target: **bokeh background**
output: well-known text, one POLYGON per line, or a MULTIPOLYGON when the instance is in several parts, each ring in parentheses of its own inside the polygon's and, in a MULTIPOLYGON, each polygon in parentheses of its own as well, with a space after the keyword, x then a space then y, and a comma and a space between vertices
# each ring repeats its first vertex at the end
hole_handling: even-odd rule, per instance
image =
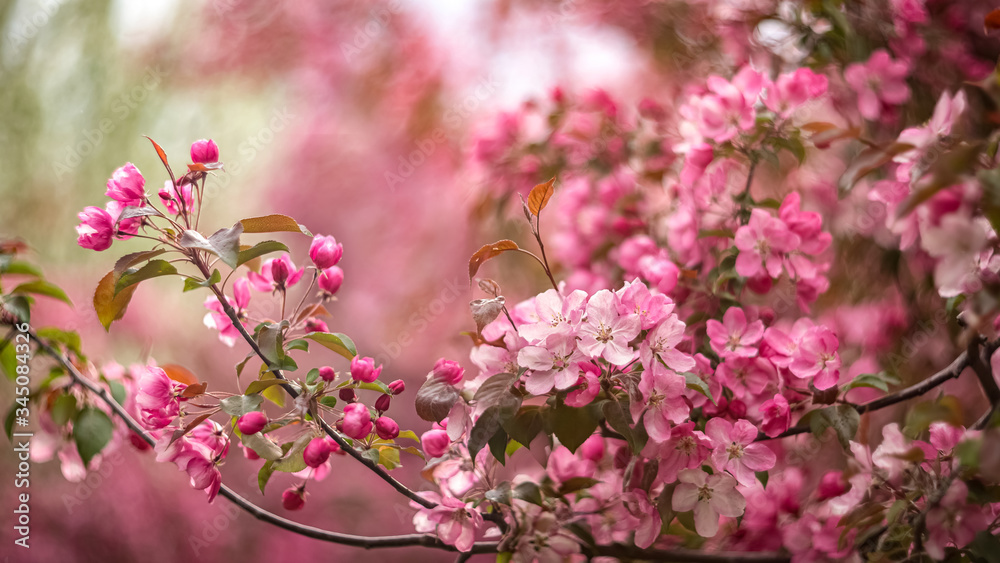
MULTIPOLYGON (((276 212, 292 215, 316 233, 331 234, 344 243, 346 281, 328 322, 385 365, 386 381, 402 377, 414 391, 437 357, 448 356, 469 366, 467 301, 473 297, 466 275, 467 257, 482 244, 514 229, 483 201, 483 180, 469 170, 470 140, 484 117, 546 95, 557 86, 580 92, 599 85, 632 102, 659 85, 655 68, 672 63, 658 54, 677 47, 644 40, 656 20, 620 21, 613 3, 530 3, 403 0, 370 3, 317 0, 0 0, 0 236, 21 238, 49 277, 67 290, 76 307, 40 302, 34 321, 81 331, 86 352, 93 361, 181 363, 219 389, 231 384, 234 365, 246 351, 224 348, 202 323, 204 295, 181 294, 176 280, 155 280, 138 291, 126 318, 106 335, 89 305, 97 282, 119 256, 144 247, 140 241, 116 242, 111 250, 95 254, 75 244, 76 214, 87 205, 103 205, 104 184, 114 169, 130 160, 142 171, 153 194, 167 178, 144 134, 157 140, 180 166, 192 141, 210 137, 218 143, 227 170, 208 182, 207 225, 227 226, 244 217, 276 212)), ((33 465, 31 488, 31 551, 13 550, 10 509, 0 510, 0 552, 6 561, 347 561, 373 557, 381 561, 453 560, 451 554, 390 550, 369 554, 305 539, 257 522, 220 499, 210 506, 175 467, 126 446, 80 484, 65 481, 56 462, 33 465)), ((295 520, 359 535, 409 533, 413 511, 385 485, 344 462, 323 482, 310 484, 310 500, 295 520)), ((265 498, 256 491, 256 468, 236 454, 223 469, 226 482, 267 508, 281 513, 278 493, 294 481, 285 475, 275 477, 265 498)), ((0 507, 13 507, 13 455, 0 455, 0 507)), ((420 460, 411 457, 399 474, 405 482, 419 483, 420 460)), ((405 428, 424 429, 409 406, 393 413, 405 428)), ((288 237, 283 240, 303 255, 309 240, 288 237)), ((318 352, 316 364, 344 362, 318 352)), ((8 404, 13 390, 4 382, 0 396, 8 404)))

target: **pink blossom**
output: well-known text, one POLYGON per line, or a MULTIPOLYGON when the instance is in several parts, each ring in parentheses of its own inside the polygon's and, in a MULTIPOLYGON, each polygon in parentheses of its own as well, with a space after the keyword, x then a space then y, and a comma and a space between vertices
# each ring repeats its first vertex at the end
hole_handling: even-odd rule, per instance
POLYGON ((325 270, 336 265, 342 257, 343 253, 343 245, 337 242, 333 236, 316 235, 311 243, 309 251, 309 255, 314 264, 321 270, 325 270))
POLYGON ((179 189, 175 187, 172 181, 167 180, 158 193, 161 201, 168 211, 175 215, 180 214, 182 210, 180 202, 183 197, 184 210, 188 212, 192 210, 194 202, 192 190, 193 190, 192 184, 182 184, 179 189))
POLYGON ((699 469, 684 469, 677 474, 680 482, 674 490, 671 503, 673 510, 681 512, 693 510, 696 530, 701 537, 713 537, 718 533, 720 515, 735 518, 742 515, 746 507, 746 500, 736 488, 737 482, 728 475, 720 473, 710 475, 699 469))
POLYGON ((521 324, 518 328, 518 334, 532 344, 537 344, 554 334, 570 337, 575 335, 575 331, 583 315, 587 294, 581 290, 575 290, 564 296, 553 288, 536 296, 534 300, 534 307, 538 322, 521 324))
POLYGON ((786 398, 780 394, 775 394, 773 398, 763 403, 759 409, 763 417, 762 429, 767 436, 773 438, 788 430, 790 423, 790 414, 789 405, 786 398))
POLYGON ((337 377, 335 370, 329 366, 323 366, 318 369, 320 378, 329 383, 335 381, 337 377))
MULTIPOLYGON (((217 297, 211 296, 204 301, 204 306, 210 310, 203 319, 205 326, 219 331, 219 340, 231 347, 243 336, 233 323, 231 318, 226 314, 224 308, 217 297)), ((235 311, 238 319, 246 319, 246 309, 250 301, 250 282, 245 278, 239 278, 234 283, 233 287, 234 299, 226 298, 229 304, 235 311)))
POLYGON ((950 453, 963 437, 965 433, 965 428, 960 426, 954 426, 946 422, 939 421, 931 423, 929 428, 930 442, 933 447, 945 454, 950 453))
POLYGON ((278 258, 270 259, 263 262, 260 273, 249 272, 248 277, 254 289, 261 292, 269 292, 294 286, 301 278, 304 272, 304 268, 297 269, 287 253, 278 258))
POLYGON ((838 352, 839 342, 836 336, 829 328, 822 326, 816 326, 810 330, 803 336, 794 359, 790 366, 792 374, 800 378, 813 378, 813 385, 820 390, 829 389, 839 383, 841 362, 838 352))
POLYGON ((968 503, 968 488, 964 481, 956 478, 951 484, 938 505, 927 512, 926 519, 926 526, 929 533, 925 546, 928 554, 935 560, 941 561, 945 559, 945 547, 951 543, 960 548, 968 545, 979 531, 986 529, 990 522, 991 518, 982 507, 968 503))
POLYGON ((91 206, 86 208, 78 214, 81 224, 76 227, 78 235, 77 241, 79 246, 97 251, 102 251, 111 247, 114 231, 114 220, 109 213, 98 207, 91 206))
POLYGON ((206 164, 218 162, 220 155, 218 145, 212 140, 207 140, 203 139, 194 142, 191 146, 190 151, 190 155, 192 163, 201 163, 206 164))
POLYGON ((767 94, 764 102, 767 107, 782 117, 787 118, 796 108, 813 99, 819 98, 827 92, 828 80, 826 76, 818 74, 807 68, 800 68, 793 72, 780 75, 776 81, 767 88, 767 94))
POLYGON ((432 376, 452 385, 457 385, 463 380, 465 372, 461 365, 454 361, 440 358, 435 364, 432 370, 432 376))
POLYGON ((582 407, 591 403, 596 397, 601 390, 599 378, 601 374, 600 368, 595 364, 587 362, 577 364, 578 378, 574 386, 575 388, 568 393, 564 400, 565 405, 573 407, 582 407))
MULTIPOLYGON (((224 457, 224 451, 220 452, 202 440, 193 439, 189 436, 183 436, 175 441, 171 441, 172 435, 165 432, 156 444, 157 461, 166 461, 175 463, 180 471, 184 471, 188 473, 193 488, 197 490, 205 490, 211 503, 221 487, 221 474, 216 464, 224 457)), ((202 425, 208 425, 210 433, 214 434, 215 430, 211 422, 207 421, 202 425)), ((225 450, 229 449, 227 440, 225 450)))
POLYGON ((375 429, 378 436, 384 440, 393 440, 399 435, 400 431, 399 425, 392 419, 386 416, 380 416, 375 423, 375 429))
POLYGON ((579 331, 579 349, 590 358, 602 357, 613 365, 624 365, 633 360, 635 354, 629 344, 640 332, 640 323, 639 316, 634 314, 619 315, 618 310, 617 296, 609 290, 601 290, 591 297, 586 308, 587 316, 579 331))
POLYGON ((712 450, 712 443, 705 434, 700 431, 694 430, 694 422, 689 421, 673 427, 670 438, 661 445, 659 455, 659 478, 665 483, 673 483, 681 470, 699 467, 708 457, 712 450))
POLYGON ((351 372, 352 378, 356 381, 366 383, 374 382, 379 376, 382 370, 382 366, 375 367, 375 363, 373 358, 369 357, 354 356, 351 360, 351 372))
POLYGON ((574 478, 589 478, 593 477, 596 471, 596 467, 593 462, 587 459, 581 459, 564 446, 559 446, 553 450, 548 459, 548 464, 546 467, 546 473, 557 483, 562 483, 574 478))
POLYGON ((323 464, 329 459, 331 452, 329 445, 325 437, 315 437, 308 443, 303 451, 303 459, 308 467, 315 468, 323 464))
POLYGON ((632 418, 637 418, 641 412, 645 411, 643 418, 648 435, 655 442, 663 442, 671 437, 671 423, 678 424, 685 421, 690 413, 690 406, 684 396, 686 381, 684 377, 657 363, 652 368, 643 371, 638 388, 643 397, 643 402, 635 401, 630 404, 632 418))
POLYGON ((775 466, 776 456, 765 444, 755 443, 758 432, 756 427, 747 420, 739 420, 734 424, 722 418, 712 418, 706 425, 706 433, 713 443, 713 460, 718 470, 728 470, 736 479, 740 485, 749 486, 757 482, 755 472, 768 470, 775 466))
POLYGON ((105 195, 120 203, 127 205, 141 205, 145 195, 144 189, 145 179, 137 168, 131 163, 126 163, 125 165, 117 169, 107 183, 107 189, 105 195))
POLYGON ((474 543, 476 531, 485 526, 482 516, 472 503, 465 503, 453 497, 447 496, 443 497, 434 492, 421 492, 420 495, 438 505, 429 509, 411 501, 412 506, 419 509, 418 513, 413 517, 413 523, 417 532, 424 533, 435 533, 442 542, 453 546, 458 550, 464 552, 470 551, 474 543))
POLYGON ((656 254, 659 250, 654 240, 647 235, 642 234, 633 236, 623 241, 617 248, 617 262, 622 269, 629 275, 633 276, 639 273, 639 262, 644 256, 656 254))
POLYGON ((678 283, 680 270, 672 261, 667 258, 665 254, 661 253, 656 255, 647 255, 639 260, 639 274, 659 291, 664 294, 671 293, 678 283))
POLYGON ((653 328, 666 318, 674 309, 674 303, 669 297, 660 293, 653 294, 645 284, 640 282, 636 279, 631 282, 627 282, 621 289, 616 292, 620 300, 619 314, 633 313, 639 315, 641 330, 647 330, 653 328))
POLYGON ((829 471, 821 478, 817 487, 818 499, 821 501, 840 496, 848 491, 849 484, 845 482, 842 471, 829 471))
POLYGON ((577 364, 587 358, 577 349, 575 337, 568 337, 557 334, 553 334, 546 338, 542 346, 527 346, 518 351, 518 364, 531 370, 525 381, 525 387, 528 392, 534 395, 542 395, 548 393, 554 388, 558 390, 565 390, 575 384, 579 378, 576 368, 577 364))
POLYGON ((995 234, 986 219, 982 217, 971 219, 960 213, 954 213, 944 216, 940 221, 939 226, 928 225, 923 228, 921 234, 921 247, 938 260, 934 270, 934 280, 941 297, 953 297, 962 293, 978 291, 983 285, 978 276, 980 268, 980 257, 988 242, 995 234))
POLYGON ((893 160, 897 162, 911 162, 917 159, 941 140, 950 135, 955 124, 965 110, 967 103, 966 93, 961 89, 952 97, 947 91, 943 92, 936 105, 932 117, 925 125, 904 129, 897 138, 897 142, 913 145, 914 149, 898 154, 893 160))
POLYGON ((643 366, 647 369, 652 369, 654 364, 662 363, 674 371, 685 372, 694 369, 696 361, 689 355, 681 352, 675 348, 681 341, 684 334, 685 324, 679 320, 676 314, 671 314, 647 334, 646 338, 640 345, 640 358, 643 366))
POLYGON ((783 221, 770 215, 767 211, 755 207, 751 212, 751 216, 747 225, 742 226, 735 232, 735 244, 739 251, 735 266, 736 271, 739 275, 750 278, 765 275, 775 279, 781 275, 783 254, 791 251, 798 247, 801 241, 798 235, 790 231, 783 221))
POLYGON ((661 519, 656 505, 651 503, 646 492, 639 490, 633 490, 623 495, 623 502, 627 510, 639 520, 635 528, 634 542, 637 547, 645 549, 651 546, 659 536, 661 531, 661 519))
POLYGON ((845 81, 854 89, 858 96, 858 108, 862 116, 870 120, 876 120, 881 116, 883 104, 893 106, 906 102, 910 96, 910 90, 905 80, 910 70, 904 61, 894 61, 884 49, 879 49, 873 53, 866 63, 855 63, 848 65, 844 72, 845 81))
POLYGON ((764 334, 764 346, 761 353, 770 360, 775 366, 785 368, 789 367, 799 353, 799 344, 804 337, 815 325, 809 318, 801 318, 794 323, 789 335, 776 327, 769 327, 764 334))
POLYGON ((343 408, 344 413, 342 429, 344 434, 353 439, 358 440, 366 438, 372 431, 373 425, 368 407, 361 403, 352 403, 347 405, 343 408))
POLYGON ((263 412, 253 411, 238 417, 237 425, 241 433, 245 435, 250 435, 258 433, 265 427, 268 422, 267 416, 263 412))
POLYGON ((758 319, 752 323, 748 323, 745 312, 739 307, 731 307, 725 311, 722 322, 713 319, 707 320, 706 329, 712 349, 723 358, 750 358, 758 355, 758 350, 756 346, 763 336, 764 332, 763 322, 758 319))
POLYGON ((443 456, 447 452, 450 447, 451 441, 446 430, 433 429, 424 433, 421 437, 421 446, 428 458, 435 458, 443 456))
POLYGON ((153 366, 145 366, 145 372, 139 381, 138 392, 136 396, 136 403, 140 411, 140 419, 147 428, 156 429, 165 427, 178 415, 180 407, 180 395, 187 385, 171 380, 163 369, 153 366))
POLYGON ((687 107, 682 108, 682 115, 694 123, 701 134, 719 143, 732 139, 741 131, 747 131, 753 127, 756 116, 754 105, 763 86, 763 76, 747 66, 742 68, 730 82, 719 76, 713 75, 707 79, 708 92, 700 97, 693 98, 687 107))

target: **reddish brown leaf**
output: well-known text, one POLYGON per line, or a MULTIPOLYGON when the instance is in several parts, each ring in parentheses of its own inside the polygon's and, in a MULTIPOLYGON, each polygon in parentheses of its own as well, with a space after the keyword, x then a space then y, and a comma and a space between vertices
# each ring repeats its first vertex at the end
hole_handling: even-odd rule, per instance
POLYGON ((546 182, 533 187, 529 194, 527 203, 530 212, 536 216, 538 216, 542 209, 546 206, 554 191, 553 187, 556 178, 554 177, 546 182))
POLYGON ((482 263, 507 251, 516 250, 520 249, 515 242, 505 239, 491 244, 485 245, 475 252, 470 259, 469 264, 469 273, 470 283, 478 271, 482 263))
MULTIPOLYGON (((817 148, 824 149, 828 148, 832 143, 840 140, 857 138, 860 134, 860 129, 857 127, 852 127, 848 129, 842 129, 835 127, 818 130, 809 138, 817 148)), ((817 122, 814 126, 821 126, 817 122)), ((823 124, 821 125, 831 125, 829 124, 823 124)))
POLYGON ((166 153, 151 137, 145 136, 151 142, 161 161, 165 167, 172 180, 174 180, 174 175, 169 165, 166 153))
POLYGON ((167 364, 160 366, 170 379, 188 385, 196 385, 199 383, 198 379, 191 371, 184 367, 176 364, 167 364))
POLYGON ((988 34, 993 31, 1000 29, 1000 8, 997 8, 988 13, 984 18, 984 32, 988 34))
POLYGON ((223 165, 220 161, 215 163, 198 163, 188 164, 189 171, 196 172, 207 172, 222 169, 223 165))
POLYGON ((904 143, 894 143, 886 148, 868 148, 859 153, 840 179, 840 189, 845 192, 850 190, 859 180, 891 161, 895 156, 912 149, 914 146, 904 143))
POLYGON ((191 385, 190 385, 181 393, 181 397, 188 398, 192 398, 202 394, 206 391, 208 384, 207 382, 203 382, 191 385))

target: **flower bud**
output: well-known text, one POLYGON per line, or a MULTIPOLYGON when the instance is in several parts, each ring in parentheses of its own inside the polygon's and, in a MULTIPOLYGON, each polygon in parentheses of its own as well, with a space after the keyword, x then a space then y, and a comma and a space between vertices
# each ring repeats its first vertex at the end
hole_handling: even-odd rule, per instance
POLYGON ((127 163, 115 171, 111 179, 109 179, 106 185, 107 189, 105 195, 117 201, 127 205, 135 205, 140 204, 145 195, 144 187, 145 181, 140 171, 131 163, 127 163))
POLYGON ((328 448, 332 454, 345 455, 347 453, 343 451, 338 443, 334 439, 329 437, 324 438, 328 448))
POLYGON ((445 430, 435 429, 424 433, 421 437, 421 445, 426 455, 430 458, 442 457, 448 450, 450 446, 450 438, 445 430))
POLYGON ((594 434, 587 439, 580 447, 577 453, 585 459, 596 462, 603 458, 605 451, 605 446, 603 438, 598 434, 594 434))
POLYGON ((376 433, 381 438, 385 440, 391 440, 396 438, 400 432, 399 425, 392 419, 383 415, 382 417, 378 418, 375 424, 376 433))
POLYGON ((362 439, 368 436, 371 432, 373 426, 370 413, 365 405, 361 403, 352 403, 344 407, 344 415, 342 428, 344 434, 353 439, 362 439))
POLYGON ((319 375, 323 380, 327 382, 333 382, 336 378, 336 374, 333 368, 328 366, 324 366, 319 368, 319 375))
POLYGON ((393 395, 398 395, 404 392, 405 388, 405 383, 401 380, 398 379, 388 384, 388 388, 389 388, 393 395))
POLYGON ((332 266, 322 271, 317 280, 317 284, 321 291, 327 294, 332 295, 336 294, 342 285, 344 278, 344 274, 341 268, 336 266, 332 266))
POLYGON ((848 488, 840 471, 828 471, 822 478, 817 488, 820 501, 839 496, 847 492, 848 488))
POLYGON ((153 446, 149 445, 144 439, 134 432, 130 432, 129 435, 130 441, 135 448, 139 451, 145 451, 153 448, 153 446))
POLYGON ((245 435, 251 435, 260 432, 268 422, 266 415, 264 413, 257 411, 252 411, 241 416, 237 421, 237 425, 241 433, 245 435))
POLYGON ((304 505, 304 499, 305 493, 303 488, 301 486, 297 487, 291 487, 283 492, 282 497, 282 506, 287 510, 292 511, 301 509, 304 505))
POLYGON ((352 403, 356 401, 356 394, 354 388, 343 388, 339 390, 338 395, 341 401, 348 403, 352 403))
POLYGON ((328 444, 325 439, 321 437, 317 437, 309 442, 303 452, 303 458, 307 466, 315 468, 326 462, 331 453, 328 444))
POLYGON ((271 268, 271 274, 275 285, 279 287, 284 287, 287 280, 288 280, 290 272, 287 264, 282 260, 273 260, 271 268))
POLYGON ((306 320, 306 330, 310 332, 330 332, 328 325, 322 320, 314 317, 311 317, 306 320))
POLYGON ((381 394, 375 403, 375 409, 380 412, 384 412, 388 410, 390 406, 391 402, 391 396, 387 394, 381 394))
POLYGON ((259 455, 252 449, 241 444, 240 443, 240 447, 242 448, 245 458, 249 460, 256 460, 261 459, 259 455))
POLYGON ((738 399, 734 399, 730 401, 728 408, 728 412, 732 417, 736 419, 740 419, 745 417, 747 412, 747 406, 742 400, 738 399))
POLYGON ((464 376, 464 369, 457 362, 440 358, 433 367, 433 376, 452 385, 456 385, 461 382, 464 376))
POLYGON ((316 235, 311 244, 309 252, 310 257, 316 266, 322 270, 325 270, 337 264, 341 259, 343 252, 343 246, 332 236, 316 235))
POLYGON ((191 159, 193 163, 214 163, 219 161, 219 148, 213 140, 207 140, 203 139, 195 142, 191 145, 190 153, 191 159))
POLYGON ((375 369, 374 358, 355 356, 351 361, 351 374, 353 379, 360 382, 370 383, 376 381, 382 370, 382 365, 375 369))

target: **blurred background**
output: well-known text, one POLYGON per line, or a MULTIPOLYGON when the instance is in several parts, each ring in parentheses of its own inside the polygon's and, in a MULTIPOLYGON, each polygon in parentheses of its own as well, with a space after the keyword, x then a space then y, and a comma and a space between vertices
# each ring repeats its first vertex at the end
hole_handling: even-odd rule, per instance
MULTIPOLYGON (((184 164, 191 141, 210 137, 218 143, 226 170, 208 181, 206 211, 210 231, 245 217, 277 212, 293 216, 316 233, 331 234, 344 244, 346 281, 328 321, 332 330, 349 333, 361 352, 385 364, 384 380, 405 379, 413 393, 438 356, 454 357, 468 367, 469 340, 459 333, 472 327, 465 303, 474 297, 465 273, 468 255, 503 229, 483 219, 482 181, 468 172, 469 140, 478 120, 560 86, 577 90, 628 84, 627 100, 654 86, 644 69, 657 64, 648 44, 602 16, 612 10, 573 1, 538 5, 448 1, 335 2, 315 0, 0 0, 0 237, 20 237, 52 280, 66 289, 76 308, 41 301, 32 323, 79 330, 91 361, 127 364, 151 359, 184 365, 218 390, 231 386, 233 367, 246 351, 225 348, 202 323, 204 294, 180 293, 176 280, 157 280, 139 289, 126 318, 105 335, 90 305, 96 283, 120 255, 144 248, 142 241, 116 241, 112 249, 98 254, 75 245, 76 214, 88 205, 103 206, 105 183, 115 168, 132 161, 145 175, 147 192, 155 193, 167 178, 144 134, 156 139, 177 167, 184 164)), ((13 552, 10 524, 0 528, 0 552, 13 561, 222 561, 353 560, 374 555, 379 560, 453 560, 452 554, 392 550, 367 554, 299 537, 257 522, 220 499, 210 506, 172 464, 156 464, 151 453, 124 447, 81 483, 67 482, 56 463, 34 464, 31 486, 31 550, 13 552)), ((350 534, 410 533, 413 510, 386 486, 345 461, 323 482, 310 484, 311 500, 293 519, 350 534)), ((256 469, 236 452, 222 470, 227 484, 271 510, 280 512, 280 492, 295 480, 284 474, 272 480, 267 498, 256 492, 256 469)), ((420 459, 410 456, 398 477, 419 484, 420 459)), ((411 408, 396 407, 401 427, 424 430, 411 408)), ((287 236, 283 240, 304 257, 309 239, 287 236)), ((12 506, 15 492, 4 477, 0 505, 12 506)), ((343 360, 317 352, 315 362, 347 367, 343 360)), ((0 474, 13 475, 12 455, 2 455, 0 474)), ((0 398, 9 403, 12 387, 2 384, 0 398)), ((12 519, 5 508, 0 523, 12 519)))

